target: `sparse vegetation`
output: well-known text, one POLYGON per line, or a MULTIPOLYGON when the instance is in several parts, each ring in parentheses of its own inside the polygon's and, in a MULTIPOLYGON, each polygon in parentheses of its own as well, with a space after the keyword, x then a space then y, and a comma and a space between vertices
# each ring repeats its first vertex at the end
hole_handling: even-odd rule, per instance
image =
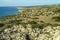
MULTIPOLYGON (((59 33, 60 33, 59 31, 60 31, 59 27, 60 27, 60 12, 59 12, 60 11, 60 5, 51 5, 50 6, 48 5, 48 6, 46 5, 46 6, 33 6, 33 7, 25 7, 26 8, 20 9, 18 10, 18 14, 15 15, 11 15, 11 16, 0 17, 0 29, 2 32, 1 32, 0 40, 3 40, 4 39, 4 40, 10 40, 11 37, 11 40, 27 40, 27 38, 29 38, 29 40, 52 40, 53 37, 53 40, 56 40, 57 38, 55 39, 56 36, 57 34, 56 35, 54 33, 57 33, 58 30, 58 33, 60 35, 59 33), (29 37, 26 38, 26 34, 28 34, 29 37), (53 33, 54 35, 52 35, 53 33), (13 37, 14 39, 12 39, 13 37), (13 34, 11 35, 11 34, 13 34), (4 38, 3 37, 4 36, 4 38), (8 36, 6 37, 6 36, 8 36), (43 37, 45 37, 43 38, 43 37), (58 29, 59 29, 59 30, 58 29), (54 32, 53 31, 54 31, 54 32), (12 35, 13 35, 13 36, 12 35), (20 35, 20 36, 19 36, 20 35), (12 36, 12 37, 11 36, 12 36), (38 36, 38 37, 37 36, 38 36), (44 39, 45 38, 45 39, 44 39)), ((60 38, 58 40, 60 40, 60 38)), ((60 36, 59 36, 60 37, 60 36)))

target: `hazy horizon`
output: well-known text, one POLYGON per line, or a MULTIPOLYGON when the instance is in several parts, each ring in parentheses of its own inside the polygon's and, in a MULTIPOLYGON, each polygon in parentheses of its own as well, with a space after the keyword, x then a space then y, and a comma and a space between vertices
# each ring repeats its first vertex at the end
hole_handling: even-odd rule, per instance
POLYGON ((43 5, 49 5, 56 4, 60 4, 60 0, 0 0, 0 6, 30 6, 43 5))

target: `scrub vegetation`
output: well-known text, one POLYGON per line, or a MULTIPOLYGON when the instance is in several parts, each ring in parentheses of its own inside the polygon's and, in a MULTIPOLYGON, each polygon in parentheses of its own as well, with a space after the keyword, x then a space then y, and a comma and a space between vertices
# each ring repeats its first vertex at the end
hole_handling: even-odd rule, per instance
MULTIPOLYGON (((59 36, 60 34, 59 34, 60 32, 59 31, 60 31, 59 27, 60 27, 60 4, 57 4, 57 5, 45 5, 45 6, 31 6, 29 7, 29 6, 28 7, 24 7, 24 8, 18 10, 18 14, 15 15, 11 15, 11 16, 0 17, 0 31, 2 31, 0 33, 2 33, 0 34, 0 40, 57 40, 57 39, 60 40, 60 38, 59 37, 56 37, 56 35, 59 36), (58 33, 59 35, 57 35, 57 34, 55 35, 53 32, 54 31, 55 33, 58 33), (57 30, 55 31, 55 30, 57 30), (19 35, 21 35, 19 36, 19 35), (54 28, 55 28, 55 29, 54 28), (59 29, 59 30, 58 29, 59 29), (52 31, 51 31, 52 30, 52 31), (57 31, 58 31, 58 32, 57 31), (54 34, 54 35, 53 35, 54 34), (6 37, 7 36, 7 37, 6 37), (55 38, 56 37, 56 38, 55 38), (14 38, 14 39, 13 39, 14 38)), ((17 7, 18 8, 18 7, 17 7)))

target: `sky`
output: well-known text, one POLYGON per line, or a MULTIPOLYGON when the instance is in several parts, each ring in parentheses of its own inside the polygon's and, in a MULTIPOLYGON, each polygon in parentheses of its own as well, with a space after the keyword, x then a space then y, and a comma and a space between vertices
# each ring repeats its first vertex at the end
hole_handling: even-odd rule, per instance
POLYGON ((0 0, 0 6, 28 6, 39 5, 43 5, 56 4, 60 4, 60 0, 0 0))

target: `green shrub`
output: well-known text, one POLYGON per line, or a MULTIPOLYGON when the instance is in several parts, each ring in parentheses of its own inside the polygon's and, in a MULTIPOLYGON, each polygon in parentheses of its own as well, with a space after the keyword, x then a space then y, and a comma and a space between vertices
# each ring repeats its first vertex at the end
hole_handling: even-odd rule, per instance
POLYGON ((33 21, 31 21, 27 23, 31 24, 37 24, 37 22, 33 21))
POLYGON ((32 28, 38 28, 43 29, 45 27, 42 23, 41 25, 39 24, 32 24, 32 28))
POLYGON ((60 22, 60 16, 56 16, 56 17, 51 18, 58 22, 60 22))
POLYGON ((4 23, 0 23, 0 27, 3 27, 5 24, 4 23))

